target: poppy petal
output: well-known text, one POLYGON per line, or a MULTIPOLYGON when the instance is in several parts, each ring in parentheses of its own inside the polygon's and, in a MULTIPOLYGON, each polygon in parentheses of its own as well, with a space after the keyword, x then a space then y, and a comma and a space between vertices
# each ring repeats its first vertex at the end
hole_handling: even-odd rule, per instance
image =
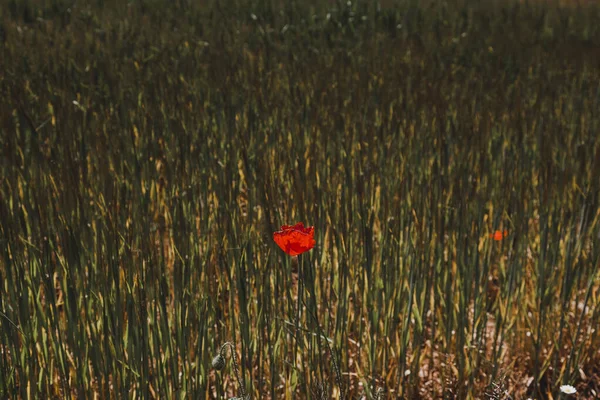
POLYGON ((283 225, 280 231, 273 233, 273 238, 276 243, 283 251, 292 256, 296 256, 313 248, 316 243, 314 239, 314 227, 310 227, 304 228, 303 223, 297 223, 295 226, 283 225))
POLYGON ((502 230, 496 230, 496 231, 492 233, 488 236, 491 236, 489 237, 496 241, 500 241, 507 236, 508 236, 508 230, 500 231, 502 230))

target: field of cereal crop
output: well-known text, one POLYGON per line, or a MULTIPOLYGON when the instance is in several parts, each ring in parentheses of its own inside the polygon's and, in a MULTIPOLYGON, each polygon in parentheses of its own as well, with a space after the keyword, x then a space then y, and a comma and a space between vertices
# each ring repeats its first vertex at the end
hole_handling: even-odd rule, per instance
POLYGON ((0 6, 0 398, 8 398, 295 399, 593 399, 600 395, 600 9, 595 3, 448 0, 428 1, 136 0, 132 1, 3 0, 0 6), (295 258, 283 252, 273 240, 273 233, 298 221, 314 227, 314 247, 295 258))

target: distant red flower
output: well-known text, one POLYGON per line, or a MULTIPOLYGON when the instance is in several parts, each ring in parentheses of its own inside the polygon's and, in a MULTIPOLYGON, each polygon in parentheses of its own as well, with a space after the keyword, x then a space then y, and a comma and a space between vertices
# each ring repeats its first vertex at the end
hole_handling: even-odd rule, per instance
POLYGON ((498 230, 497 230, 489 235, 490 237, 491 238, 496 241, 500 241, 507 236, 508 236, 508 230, 502 230, 504 231, 498 230))
POLYGON ((303 223, 300 222, 293 226, 285 225, 281 226, 281 230, 273 233, 273 239, 280 248, 290 256, 296 256, 305 252, 313 248, 316 242, 314 239, 314 227, 310 226, 305 228, 303 223))

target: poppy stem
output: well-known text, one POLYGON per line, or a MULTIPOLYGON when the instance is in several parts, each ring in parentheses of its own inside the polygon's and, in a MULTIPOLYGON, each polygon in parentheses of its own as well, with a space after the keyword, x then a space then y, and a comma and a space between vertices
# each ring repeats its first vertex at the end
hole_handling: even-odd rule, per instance
POLYGON ((304 289, 303 284, 303 280, 301 274, 299 261, 298 256, 292 256, 292 271, 296 269, 298 275, 297 286, 297 299, 296 322, 296 330, 295 334, 296 336, 295 351, 295 355, 297 356, 299 340, 298 339, 300 334, 300 330, 301 310, 302 301, 301 297, 304 289))

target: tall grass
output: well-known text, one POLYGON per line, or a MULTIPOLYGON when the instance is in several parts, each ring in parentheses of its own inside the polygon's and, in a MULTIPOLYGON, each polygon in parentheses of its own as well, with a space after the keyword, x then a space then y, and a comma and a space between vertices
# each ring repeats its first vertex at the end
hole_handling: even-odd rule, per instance
POLYGON ((229 364, 219 373, 210 364, 222 344, 230 341, 237 352, 242 386, 254 398, 288 399, 339 396, 343 386, 350 398, 445 398, 558 397, 560 384, 573 384, 584 399, 600 394, 600 288, 598 270, 600 263, 600 115, 600 9, 594 5, 462 1, 334 2, 220 1, 199 3, 158 1, 73 3, 56 0, 8 0, 0 10, 0 280, 0 396, 18 398, 219 398, 237 395, 237 382, 229 364), (282 224, 300 221, 316 226, 317 246, 295 265, 273 244, 270 234, 282 224), (510 232, 501 242, 488 237, 498 229, 510 232), (343 382, 336 384, 334 364, 338 362, 343 382))

